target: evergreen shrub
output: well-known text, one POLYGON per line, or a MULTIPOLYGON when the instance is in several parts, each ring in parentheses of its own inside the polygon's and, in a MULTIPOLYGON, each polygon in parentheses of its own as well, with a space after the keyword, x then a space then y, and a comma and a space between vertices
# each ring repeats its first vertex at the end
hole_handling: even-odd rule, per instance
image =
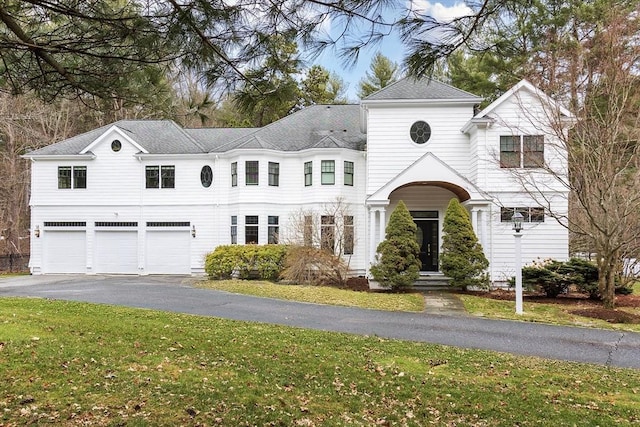
POLYGON ((442 272, 452 279, 450 284, 464 288, 473 287, 488 288, 489 282, 486 270, 489 265, 488 261, 473 229, 469 213, 460 203, 458 199, 454 198, 450 201, 444 218, 442 244, 440 260, 440 267, 442 272))
POLYGON ((381 286, 395 290, 411 287, 418 278, 421 265, 419 257, 419 246, 416 240, 416 232, 417 228, 404 202, 401 200, 390 216, 386 230, 385 239, 377 246, 376 264, 371 267, 371 272, 374 278, 381 286))

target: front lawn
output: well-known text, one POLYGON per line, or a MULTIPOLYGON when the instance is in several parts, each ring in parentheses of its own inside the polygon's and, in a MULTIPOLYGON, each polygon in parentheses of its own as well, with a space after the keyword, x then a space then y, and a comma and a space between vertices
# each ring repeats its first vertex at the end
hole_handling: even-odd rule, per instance
POLYGON ((132 425, 311 426, 434 425, 438 426, 629 425, 640 423, 640 371, 512 356, 499 353, 317 331, 139 309, 39 299, 4 298, 0 300, 0 364, 3 380, 0 384, 0 425, 132 425))
POLYGON ((392 311, 404 311, 419 312, 424 310, 424 297, 418 293, 385 293, 357 292, 329 287, 292 285, 285 285, 264 281, 226 280, 218 281, 205 281, 194 284, 203 288, 220 290, 235 293, 312 303, 354 307, 392 311))

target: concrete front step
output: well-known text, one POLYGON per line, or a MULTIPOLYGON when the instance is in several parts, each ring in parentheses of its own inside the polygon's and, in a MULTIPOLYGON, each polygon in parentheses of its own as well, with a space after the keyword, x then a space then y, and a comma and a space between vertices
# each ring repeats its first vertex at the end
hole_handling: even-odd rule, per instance
POLYGON ((442 274, 432 274, 430 275, 421 275, 418 280, 414 281, 414 289, 421 291, 436 290, 445 290, 450 289, 450 279, 442 274))

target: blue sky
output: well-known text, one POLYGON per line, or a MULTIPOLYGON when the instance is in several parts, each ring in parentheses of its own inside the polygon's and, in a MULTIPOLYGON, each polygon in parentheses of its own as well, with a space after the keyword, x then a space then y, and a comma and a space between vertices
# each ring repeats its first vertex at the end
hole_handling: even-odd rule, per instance
MULTIPOLYGON (((343 79, 347 88, 347 98, 354 103, 358 101, 357 93, 359 81, 363 78, 368 70, 373 56, 378 52, 395 62, 402 68, 406 50, 397 34, 392 33, 380 43, 368 47, 362 51, 356 64, 352 66, 346 66, 342 64, 342 60, 328 50, 322 53, 313 63, 318 64, 335 73, 343 79)), ((406 4, 414 10, 419 10, 432 16, 440 21, 447 21, 455 17, 464 15, 470 12, 464 2, 459 0, 444 0, 438 1, 412 0, 406 4)))

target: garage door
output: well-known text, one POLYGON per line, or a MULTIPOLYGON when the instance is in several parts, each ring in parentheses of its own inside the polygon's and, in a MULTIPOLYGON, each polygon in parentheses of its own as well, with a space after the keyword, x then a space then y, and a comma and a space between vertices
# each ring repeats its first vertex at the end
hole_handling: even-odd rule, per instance
POLYGON ((137 231, 96 231, 95 235, 94 254, 94 270, 96 273, 133 274, 137 274, 138 270, 137 231))
POLYGON ((190 240, 191 238, 189 230, 155 231, 148 231, 146 237, 146 272, 150 274, 190 274, 190 240))
POLYGON ((45 231, 43 234, 43 269, 44 273, 86 273, 86 231, 45 231))

